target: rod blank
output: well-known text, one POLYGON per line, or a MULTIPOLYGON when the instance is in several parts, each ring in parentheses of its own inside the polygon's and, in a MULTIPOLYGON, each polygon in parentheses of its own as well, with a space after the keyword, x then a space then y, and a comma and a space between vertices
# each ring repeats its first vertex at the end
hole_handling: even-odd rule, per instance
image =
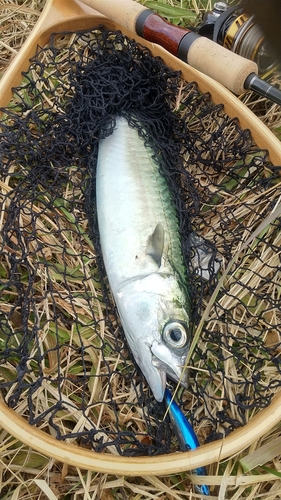
POLYGON ((281 105, 281 91, 267 82, 259 78, 256 74, 252 73, 247 78, 245 82, 245 89, 253 90, 254 91, 260 95, 266 97, 270 100, 280 105, 281 105))

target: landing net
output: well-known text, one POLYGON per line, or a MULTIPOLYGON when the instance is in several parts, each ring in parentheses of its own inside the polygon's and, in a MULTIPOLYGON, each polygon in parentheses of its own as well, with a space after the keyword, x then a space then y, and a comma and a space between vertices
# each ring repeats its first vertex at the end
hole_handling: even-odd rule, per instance
MULTIPOLYGON (((280 167, 272 166, 266 153, 255 145, 248 130, 242 130, 237 120, 226 116, 222 105, 214 105, 209 94, 202 94, 195 83, 183 81, 180 74, 169 69, 146 49, 118 32, 108 31, 99 26, 96 30, 52 37, 48 46, 39 50, 1 119, 0 148, 1 173, 0 336, 0 387, 6 403, 26 418, 30 423, 62 440, 70 440, 96 451, 108 451, 125 455, 151 455, 173 451, 177 443, 165 413, 165 405, 156 402, 145 380, 128 350, 118 315, 110 293, 100 251, 95 209, 95 169, 99 139, 108 132, 107 123, 120 113, 137 128, 154 151, 162 172, 168 179, 178 212, 184 257, 188 272, 192 306, 192 329, 196 329, 215 288, 227 265, 235 255, 239 254, 220 290, 204 325, 190 363, 190 386, 177 392, 181 407, 198 433, 201 443, 220 438, 246 423, 254 414, 269 404, 281 384, 280 343, 281 322, 280 303, 280 219, 268 224, 241 253, 241 246, 273 210, 280 196, 280 167), (202 237, 199 248, 209 255, 206 274, 195 264, 198 253, 190 234, 202 237)), ((171 392, 175 392, 175 383, 170 383, 171 392)))

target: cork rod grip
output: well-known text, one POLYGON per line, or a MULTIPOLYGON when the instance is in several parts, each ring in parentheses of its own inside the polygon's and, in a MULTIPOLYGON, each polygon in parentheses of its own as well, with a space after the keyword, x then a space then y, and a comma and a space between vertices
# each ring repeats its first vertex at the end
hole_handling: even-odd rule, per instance
POLYGON ((203 37, 195 39, 189 48, 186 61, 189 65, 214 79, 222 84, 234 93, 239 95, 246 91, 244 85, 247 77, 252 73, 257 73, 258 69, 256 63, 246 59, 220 46, 208 39, 203 37))
POLYGON ((81 2, 96 10, 110 19, 114 21, 121 26, 135 33, 135 27, 137 19, 142 12, 149 9, 135 1, 129 0, 81 0, 81 2))
POLYGON ((160 16, 147 9, 138 16, 136 23, 136 29, 137 33, 147 40, 151 42, 159 44, 171 53, 201 72, 219 82, 236 94, 242 94, 245 90, 245 82, 250 73, 258 73, 258 68, 255 62, 246 59, 222 47, 216 43, 189 30, 175 26, 165 20, 160 16))

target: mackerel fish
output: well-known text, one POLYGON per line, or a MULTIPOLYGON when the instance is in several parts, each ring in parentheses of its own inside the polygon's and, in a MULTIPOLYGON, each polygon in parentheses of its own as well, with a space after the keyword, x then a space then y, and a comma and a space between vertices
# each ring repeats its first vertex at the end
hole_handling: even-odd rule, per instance
POLYGON ((96 183, 97 212, 101 246, 104 263, 110 286, 118 311, 127 341, 136 361, 143 373, 157 401, 163 401, 167 376, 187 386, 188 372, 183 369, 190 342, 189 324, 190 320, 190 307, 187 277, 182 254, 177 216, 170 191, 166 180, 160 172, 152 150, 146 145, 136 129, 130 126, 124 117, 116 117, 114 132, 100 141, 97 164, 96 183))

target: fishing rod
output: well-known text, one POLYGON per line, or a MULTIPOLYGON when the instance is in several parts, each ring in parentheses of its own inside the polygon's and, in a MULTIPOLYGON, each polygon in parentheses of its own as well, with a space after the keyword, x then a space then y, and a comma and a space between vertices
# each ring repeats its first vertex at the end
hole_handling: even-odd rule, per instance
POLYGON ((146 40, 159 45, 175 56, 223 85, 235 94, 240 95, 247 90, 252 90, 276 103, 281 105, 281 91, 262 79, 258 77, 258 68, 257 64, 221 46, 209 39, 188 29, 173 25, 151 10, 135 1, 129 0, 82 0, 83 3, 91 7, 146 40))

